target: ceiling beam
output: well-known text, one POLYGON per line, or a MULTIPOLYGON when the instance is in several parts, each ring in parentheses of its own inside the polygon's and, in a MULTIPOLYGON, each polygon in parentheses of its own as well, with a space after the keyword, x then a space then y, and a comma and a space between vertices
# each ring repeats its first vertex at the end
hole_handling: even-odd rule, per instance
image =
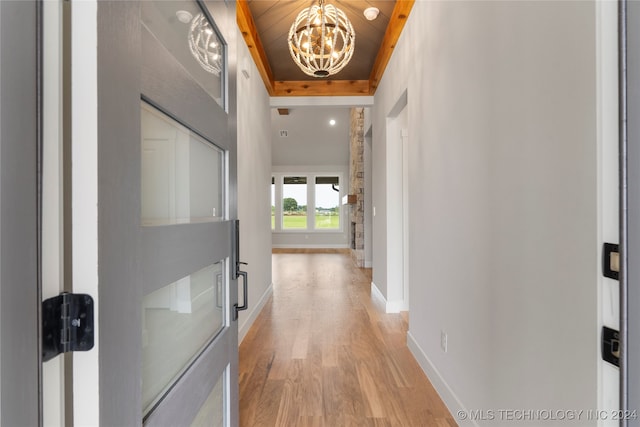
POLYGON ((254 21, 248 4, 246 0, 238 0, 236 7, 236 16, 237 24, 254 61, 257 67, 269 95, 274 96, 274 82, 273 75, 254 21))
POLYGON ((406 22, 415 0, 397 0, 394 7, 393 11, 382 42, 372 69, 369 80, 369 94, 373 96, 379 84, 406 22))
POLYGON ((359 96, 337 96, 327 97, 309 96, 305 97, 301 96, 286 96, 270 97, 270 107, 275 108, 283 108, 283 107, 292 109, 296 107, 321 106, 344 107, 371 107, 374 103, 374 96, 359 96))
POLYGON ((278 81, 274 83, 274 94, 271 96, 340 96, 369 95, 369 81, 365 80, 316 80, 314 81, 278 81))

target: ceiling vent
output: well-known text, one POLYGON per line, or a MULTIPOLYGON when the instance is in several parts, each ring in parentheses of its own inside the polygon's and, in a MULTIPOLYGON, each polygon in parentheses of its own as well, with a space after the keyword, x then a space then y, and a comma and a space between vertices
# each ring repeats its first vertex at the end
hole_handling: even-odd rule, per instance
POLYGON ((287 137, 288 137, 288 130, 280 130, 280 137, 284 138, 287 137))

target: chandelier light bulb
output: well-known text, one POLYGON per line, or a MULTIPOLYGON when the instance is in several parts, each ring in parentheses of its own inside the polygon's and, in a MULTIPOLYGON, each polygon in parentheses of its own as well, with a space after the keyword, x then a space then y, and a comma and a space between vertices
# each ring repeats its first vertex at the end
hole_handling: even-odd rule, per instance
POLYGON ((289 31, 288 41, 290 53, 294 61, 306 75, 317 77, 325 77, 338 73, 347 65, 353 55, 355 43, 355 33, 352 25, 343 11, 330 4, 325 4, 324 0, 319 0, 318 4, 304 9, 297 16, 289 31))

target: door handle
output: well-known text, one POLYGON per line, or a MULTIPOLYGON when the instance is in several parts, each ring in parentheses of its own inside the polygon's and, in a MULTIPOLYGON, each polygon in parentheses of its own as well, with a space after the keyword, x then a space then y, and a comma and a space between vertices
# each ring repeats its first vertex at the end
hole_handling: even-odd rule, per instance
POLYGON ((248 309, 248 273, 240 270, 240 264, 248 265, 243 262, 238 262, 236 268, 236 274, 237 278, 242 277, 243 281, 243 304, 239 305, 238 303, 234 304, 233 320, 238 320, 238 312, 248 309))

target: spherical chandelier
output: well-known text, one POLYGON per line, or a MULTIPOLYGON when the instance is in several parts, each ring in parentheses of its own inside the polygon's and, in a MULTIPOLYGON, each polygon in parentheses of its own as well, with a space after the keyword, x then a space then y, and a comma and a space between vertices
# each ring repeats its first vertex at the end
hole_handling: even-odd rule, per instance
POLYGON ((288 41, 290 54, 296 63, 305 74, 315 77, 326 77, 337 73, 345 67, 353 55, 355 42, 355 33, 352 25, 343 11, 329 4, 325 4, 324 0, 318 0, 318 3, 302 10, 296 18, 289 31, 288 41))
POLYGON ((191 23, 188 39, 191 53, 201 66, 206 71, 215 75, 219 76, 222 69, 222 50, 221 43, 210 24, 208 20, 204 15, 200 13, 195 17, 191 23))

